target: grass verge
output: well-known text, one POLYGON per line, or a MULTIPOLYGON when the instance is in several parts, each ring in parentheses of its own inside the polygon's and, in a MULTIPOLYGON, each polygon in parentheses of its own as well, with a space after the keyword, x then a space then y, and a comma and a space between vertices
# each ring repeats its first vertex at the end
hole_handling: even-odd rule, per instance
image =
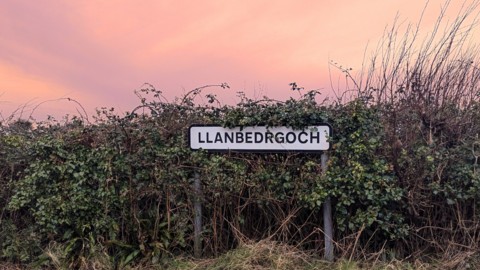
MULTIPOLYGON (((48 256, 53 259, 51 264, 40 269, 44 270, 57 269, 108 270, 188 270, 257 270, 264 269, 287 270, 311 270, 315 269, 324 270, 347 270, 368 269, 381 270, 385 269, 404 270, 453 269, 480 269, 479 251, 471 254, 460 253, 449 260, 445 259, 441 256, 424 256, 422 260, 406 261, 396 260, 384 261, 380 253, 369 257, 374 259, 367 260, 363 259, 351 261, 345 257, 337 258, 335 262, 327 262, 319 258, 315 252, 307 252, 296 249, 292 246, 272 241, 261 241, 256 243, 242 244, 237 248, 217 258, 203 259, 193 259, 189 257, 177 257, 162 265, 145 264, 141 265, 114 266, 106 260, 98 260, 98 256, 92 256, 79 265, 73 267, 66 262, 62 262, 53 249, 46 250, 48 256)), ((0 270, 29 270, 33 268, 27 266, 0 262, 0 270)))

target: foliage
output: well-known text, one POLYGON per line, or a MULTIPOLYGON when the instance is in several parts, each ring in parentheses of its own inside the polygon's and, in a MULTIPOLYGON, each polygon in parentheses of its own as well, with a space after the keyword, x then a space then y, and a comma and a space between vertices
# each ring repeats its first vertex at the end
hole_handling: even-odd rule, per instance
POLYGON ((332 125, 336 128, 333 139, 333 155, 328 164, 328 168, 325 179, 319 179, 313 193, 312 204, 320 205, 327 196, 337 199, 336 209, 337 228, 343 231, 347 228, 354 231, 364 226, 369 227, 376 221, 379 227, 393 239, 406 236, 408 232, 408 225, 404 224, 404 218, 401 213, 401 209, 396 202, 401 200, 404 190, 398 186, 398 180, 389 163, 388 158, 382 151, 382 144, 385 140, 385 133, 380 122, 379 110, 374 107, 367 108, 362 102, 356 100, 336 110, 332 117, 332 125))
MULTIPOLYGON (((467 203, 477 198, 476 162, 466 154, 470 144, 466 141, 458 147, 459 154, 446 156, 445 150, 432 157, 431 148, 418 141, 416 156, 408 155, 404 148, 397 160, 393 159, 392 146, 386 145, 389 130, 385 127, 385 109, 359 99, 346 103, 317 104, 318 91, 310 91, 300 98, 279 102, 267 99, 260 101, 250 100, 240 93, 241 102, 235 106, 197 105, 187 96, 172 103, 142 100, 141 108, 148 111, 138 115, 138 109, 121 117, 106 109, 99 111, 94 124, 86 125, 76 118, 61 125, 43 122, 28 131, 4 128, 2 158, 5 162, 3 177, 9 176, 2 225, 2 257, 8 260, 32 262, 37 265, 56 263, 52 256, 42 253, 54 240, 58 255, 77 267, 99 249, 111 256, 115 265, 124 266, 137 262, 168 263, 172 256, 191 252, 193 237, 193 185, 194 169, 201 169, 204 192, 201 201, 204 207, 204 250, 213 254, 223 253, 239 243, 241 238, 267 238, 299 245, 306 249, 317 247, 308 240, 320 236, 317 228, 321 223, 321 208, 325 198, 330 197, 334 204, 335 238, 339 239, 360 230, 365 246, 368 238, 375 237, 388 241, 390 246, 399 244, 417 224, 409 221, 409 205, 405 198, 410 189, 400 181, 395 165, 402 169, 408 161, 409 167, 425 169, 425 179, 433 177, 439 161, 455 157, 446 168, 458 181, 446 181, 430 185, 430 195, 424 193, 424 198, 443 196, 445 206, 458 199, 467 203), (323 120, 327 120, 333 127, 332 148, 325 177, 322 171, 320 154, 291 153, 283 154, 211 153, 202 150, 197 152, 189 150, 187 138, 188 127, 194 123, 221 123, 224 127, 261 125, 274 126, 286 125, 300 130, 323 120), (28 218, 30 222, 19 220, 18 215, 28 218)), ((140 93, 153 93, 157 98, 162 92, 148 87, 140 93)))

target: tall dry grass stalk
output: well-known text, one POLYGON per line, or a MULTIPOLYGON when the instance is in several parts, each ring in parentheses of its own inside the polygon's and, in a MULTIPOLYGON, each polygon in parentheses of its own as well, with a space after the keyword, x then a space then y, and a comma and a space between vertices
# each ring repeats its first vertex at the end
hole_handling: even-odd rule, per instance
POLYGON ((447 0, 442 8, 434 26, 425 37, 420 36, 420 26, 424 15, 416 25, 410 23, 404 27, 399 21, 399 16, 396 17, 391 27, 386 29, 376 48, 367 59, 360 72, 355 75, 351 74, 351 70, 334 65, 342 70, 350 81, 349 85, 353 85, 352 89, 340 90, 349 94, 336 93, 338 97, 346 97, 340 101, 347 101, 353 98, 363 98, 369 100, 374 104, 386 104, 399 105, 405 100, 415 99, 418 106, 433 106, 436 111, 452 102, 467 106, 474 100, 478 100, 477 94, 480 70, 478 68, 479 46, 473 43, 474 31, 479 22, 477 18, 480 2, 476 0, 470 3, 465 2, 457 17, 452 21, 446 21, 445 15, 451 1, 447 0), (405 27, 403 35, 399 32, 405 27))

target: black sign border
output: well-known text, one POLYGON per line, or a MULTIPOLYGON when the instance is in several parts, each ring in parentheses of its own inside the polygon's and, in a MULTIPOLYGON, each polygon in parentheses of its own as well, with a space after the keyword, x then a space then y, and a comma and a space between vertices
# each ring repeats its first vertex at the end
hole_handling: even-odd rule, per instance
MULTIPOLYGON (((191 146, 191 140, 190 136, 191 132, 190 132, 192 127, 223 127, 218 124, 194 124, 189 127, 188 132, 188 143, 190 150, 195 151, 200 151, 200 149, 204 151, 220 153, 236 152, 249 153, 322 153, 331 150, 332 146, 332 142, 328 142, 329 146, 327 150, 260 150, 230 149, 223 150, 215 149, 203 149, 203 148, 197 149, 193 149, 191 146)), ((329 137, 332 137, 333 129, 331 125, 327 123, 320 123, 314 124, 308 126, 329 126, 329 137)), ((247 126, 250 127, 264 127, 267 125, 258 125, 256 126, 247 126)), ((272 126, 272 128, 277 127, 282 127, 280 126, 272 126)), ((241 126, 236 126, 239 127, 241 126)))

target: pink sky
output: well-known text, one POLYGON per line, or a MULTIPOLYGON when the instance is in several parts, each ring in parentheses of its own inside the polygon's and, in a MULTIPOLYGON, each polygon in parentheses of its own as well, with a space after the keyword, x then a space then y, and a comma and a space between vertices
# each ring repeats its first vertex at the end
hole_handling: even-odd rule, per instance
MULTIPOLYGON (((20 104, 36 97, 37 102, 68 96, 80 102, 91 115, 94 108, 105 106, 127 111, 139 104, 133 91, 147 81, 162 91, 168 99, 199 86, 228 82, 231 90, 211 89, 224 103, 233 103, 237 91, 245 91, 252 96, 255 91, 279 99, 286 99, 291 95, 298 96, 289 90, 289 83, 296 82, 307 89, 324 88, 324 95, 329 94, 330 84, 328 70, 328 58, 358 71, 367 44, 373 50, 387 25, 392 23, 398 11, 402 21, 416 23, 426 3, 422 0, 371 0, 323 1, 319 0, 277 1, 254 0, 226 1, 143 0, 139 1, 107 0, 57 1, 3 0, 0 6, 0 95, 0 108, 6 116, 20 104)), ((35 112, 36 119, 43 119, 47 113, 59 117, 67 113, 75 113, 74 104, 63 101, 46 103, 35 112)), ((436 19, 444 0, 431 0, 421 27, 427 33, 436 19)), ((453 0, 447 14, 453 20, 464 0, 453 0)))

